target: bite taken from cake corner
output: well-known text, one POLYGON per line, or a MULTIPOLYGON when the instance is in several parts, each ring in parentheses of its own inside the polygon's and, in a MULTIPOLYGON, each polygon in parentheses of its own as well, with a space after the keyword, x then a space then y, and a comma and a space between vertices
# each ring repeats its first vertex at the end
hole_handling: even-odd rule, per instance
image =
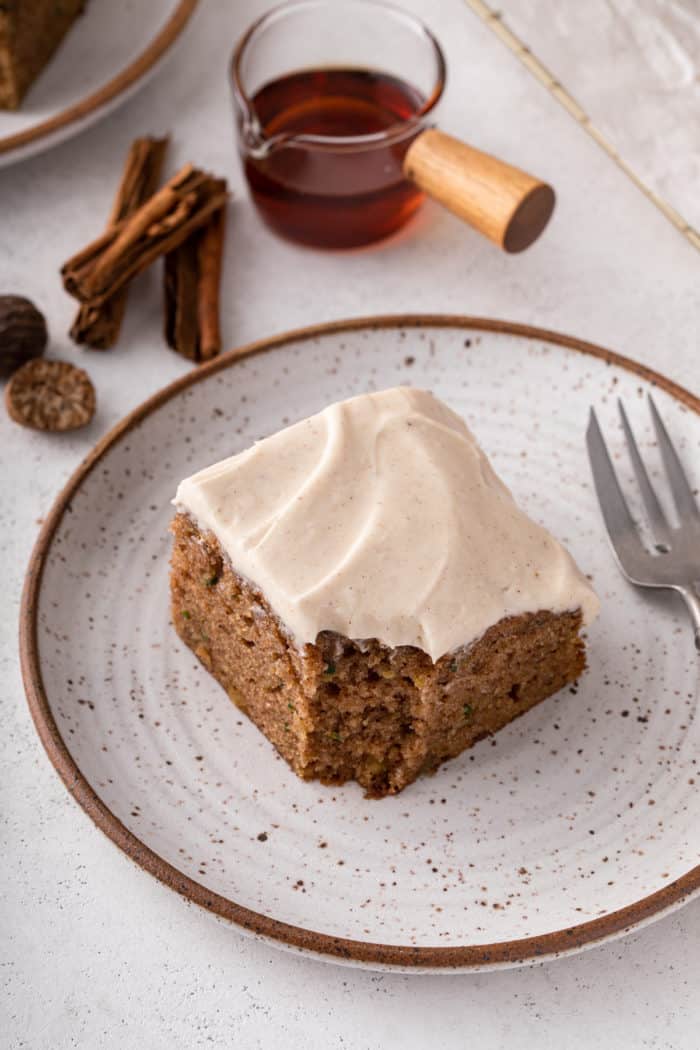
POLYGON ((0 3, 0 110, 18 110, 26 93, 43 70, 71 27, 84 10, 88 0, 23 0, 19 2, 0 3))
POLYGON ((519 508, 460 417, 428 392, 402 386, 337 403, 182 481, 176 494, 171 571, 172 619, 178 634, 301 778, 337 784, 356 779, 370 798, 394 794, 575 680, 586 667, 581 629, 595 617, 599 603, 590 585, 560 543, 519 508))

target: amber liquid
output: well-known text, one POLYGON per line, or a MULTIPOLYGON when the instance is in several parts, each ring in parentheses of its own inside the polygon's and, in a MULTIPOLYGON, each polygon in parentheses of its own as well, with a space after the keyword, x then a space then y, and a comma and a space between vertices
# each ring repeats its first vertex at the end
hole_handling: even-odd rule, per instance
MULTIPOLYGON (((422 202, 423 194, 402 175, 402 161, 419 128, 399 141, 361 149, 351 144, 331 145, 292 144, 274 149, 261 159, 242 148, 243 163, 255 204, 266 223, 279 234, 296 241, 325 248, 346 248, 366 244, 389 235, 405 223, 422 202)), ((416 114, 425 100, 413 86, 386 74, 362 69, 318 69, 291 74, 263 86, 251 101, 265 138, 282 133, 346 137, 386 131, 416 114)))

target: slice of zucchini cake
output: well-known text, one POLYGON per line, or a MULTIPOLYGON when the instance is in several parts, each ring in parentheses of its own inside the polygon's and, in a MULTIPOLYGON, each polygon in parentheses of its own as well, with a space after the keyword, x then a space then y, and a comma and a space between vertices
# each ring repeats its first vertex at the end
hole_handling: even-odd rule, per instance
POLYGON ((598 602, 591 587, 562 545, 518 507, 462 420, 428 392, 401 387, 340 402, 183 481, 176 492, 171 581, 173 622, 180 636, 301 777, 336 784, 355 778, 374 797, 396 792, 578 678, 586 663, 580 629, 596 615, 598 602))

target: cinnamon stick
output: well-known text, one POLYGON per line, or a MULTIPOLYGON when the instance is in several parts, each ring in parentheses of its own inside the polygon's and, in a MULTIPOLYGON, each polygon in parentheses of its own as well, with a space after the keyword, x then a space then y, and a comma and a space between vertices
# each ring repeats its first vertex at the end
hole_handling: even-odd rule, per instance
POLYGON ((201 360, 209 360, 221 352, 220 311, 219 297, 223 257, 223 248, 225 232, 225 212, 223 208, 216 212, 202 234, 199 246, 199 269, 200 275, 198 305, 199 339, 199 355, 201 360))
POLYGON ((166 255, 164 271, 165 339, 169 346, 192 361, 198 361, 199 334, 198 329, 198 236, 196 233, 172 252, 166 255))
POLYGON ((81 302, 98 307, 155 260, 179 246, 195 231, 207 223, 213 213, 223 208, 228 196, 225 182, 188 165, 128 217, 113 226, 103 235, 64 264, 62 275, 65 289, 81 302))
MULTIPOLYGON (((166 150, 169 140, 167 136, 161 139, 148 137, 136 139, 130 147, 109 218, 107 230, 132 215, 155 191, 159 181, 166 150)), ((117 341, 126 306, 127 288, 122 288, 99 305, 85 304, 80 306, 70 331, 71 336, 75 342, 98 350, 108 349, 117 341)))
POLYGON ((211 218, 202 231, 197 231, 178 247, 167 255, 165 261, 165 339, 172 348, 190 360, 203 361, 216 356, 221 350, 219 314, 219 290, 222 264, 225 218, 224 209, 220 209, 211 218))

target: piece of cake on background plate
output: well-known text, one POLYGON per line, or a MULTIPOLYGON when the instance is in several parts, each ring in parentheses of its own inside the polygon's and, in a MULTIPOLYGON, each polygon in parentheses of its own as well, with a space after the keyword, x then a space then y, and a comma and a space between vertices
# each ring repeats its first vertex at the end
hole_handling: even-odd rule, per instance
POLYGON ((253 720, 300 777, 336 784, 356 779, 372 798, 394 793, 578 678, 586 664, 580 629, 596 615, 598 603, 593 590, 563 547, 519 508, 460 417, 427 391, 400 387, 340 402, 183 481, 177 489, 171 574, 172 616, 177 632, 238 705, 253 720))
POLYGON ((67 32, 84 9, 87 0, 5 0, 0 6, 0 109, 17 109, 26 92, 51 58, 67 32))

